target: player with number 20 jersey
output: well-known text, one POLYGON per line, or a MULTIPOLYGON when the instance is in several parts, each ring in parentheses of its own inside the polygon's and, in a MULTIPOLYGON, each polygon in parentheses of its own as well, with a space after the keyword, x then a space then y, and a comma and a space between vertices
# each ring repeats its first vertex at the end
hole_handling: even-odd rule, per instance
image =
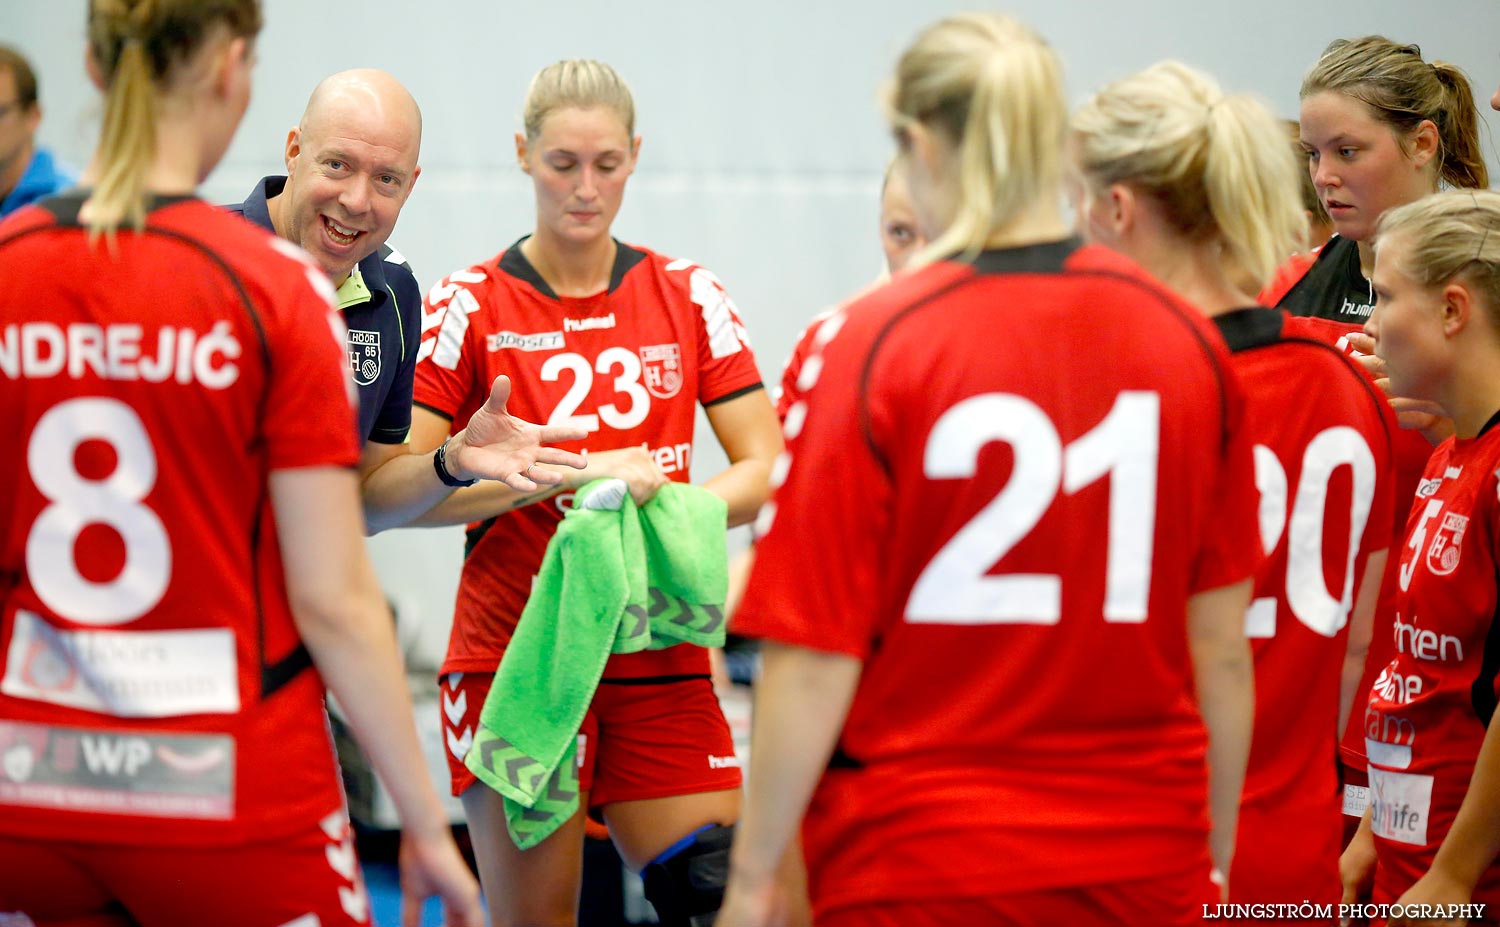
MULTIPOLYGON (((1387 404, 1360 370, 1337 349, 1302 332, 1300 319, 1259 307, 1227 312, 1213 318, 1233 353, 1232 364, 1248 395, 1246 428, 1253 441, 1260 501, 1260 534, 1266 554, 1245 623, 1255 656, 1255 725, 1241 808, 1230 888, 1232 901, 1271 903, 1294 896, 1324 903, 1339 898, 1338 857, 1342 842, 1336 762, 1339 703, 1351 615, 1370 555, 1386 551, 1390 541, 1393 417, 1387 404), (1320 396, 1318 404, 1302 401, 1311 393, 1320 396)), ((1360 619, 1369 621, 1373 599, 1360 619)))
POLYGON ((973 262, 937 262, 859 300, 821 328, 806 400, 787 411, 790 469, 771 506, 737 632, 862 659, 864 666, 834 757, 810 804, 802 833, 817 912, 893 899, 912 901, 1012 895, 1062 888, 1172 877, 1203 895, 1171 904, 1210 900, 1204 725, 1197 710, 1186 623, 1189 596, 1243 582, 1257 565, 1251 451, 1240 430, 1243 400, 1222 344, 1206 322, 1124 259, 1099 248, 1068 241, 983 253, 973 262))

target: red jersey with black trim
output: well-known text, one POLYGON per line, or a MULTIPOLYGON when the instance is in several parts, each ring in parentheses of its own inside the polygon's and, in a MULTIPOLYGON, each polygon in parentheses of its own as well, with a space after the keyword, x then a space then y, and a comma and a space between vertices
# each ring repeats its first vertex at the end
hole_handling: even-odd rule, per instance
POLYGON ((21 836, 123 844, 231 845, 315 828, 343 805, 318 674, 308 669, 289 606, 267 482, 271 471, 307 467, 353 467, 359 459, 341 329, 326 278, 294 246, 193 198, 155 202, 142 232, 126 230, 92 244, 77 218, 82 196, 69 196, 18 213, 0 227, 0 426, 10 438, 0 468, 0 568, 7 581, 0 631, 0 832, 21 836))
POLYGON ((1335 904, 1342 893, 1337 867, 1342 835, 1337 761, 1340 684, 1348 642, 1348 621, 1369 555, 1390 547, 1392 489, 1391 434, 1397 429, 1388 404, 1358 366, 1326 342, 1289 333, 1287 313, 1257 307, 1226 313, 1214 319, 1232 353, 1232 365, 1247 393, 1246 429, 1255 445, 1261 539, 1267 558, 1260 569, 1245 625, 1255 658, 1255 724, 1240 813, 1230 890, 1232 902, 1273 903, 1292 896, 1335 904))
MULTIPOLYGON (((1356 243, 1336 236, 1321 249, 1288 259, 1262 294, 1263 301, 1294 313, 1288 327, 1298 335, 1323 340, 1352 355, 1347 336, 1363 331, 1363 321, 1345 321, 1367 318, 1374 301, 1369 282, 1360 273, 1356 243), (1315 268, 1321 268, 1318 281, 1306 280, 1315 268)), ((1399 428, 1392 436, 1394 470, 1392 514, 1392 537, 1403 536, 1414 493, 1434 449, 1419 432, 1399 428)), ((1375 613, 1373 635, 1359 691, 1366 692, 1375 675, 1393 656, 1390 646, 1394 609, 1396 556, 1389 557, 1375 613)), ((1356 770, 1365 768, 1363 735, 1357 712, 1352 712, 1340 745, 1343 762, 1356 770)))
MULTIPOLYGON (((1362 718, 1369 765, 1372 822, 1378 857, 1377 888, 1397 897, 1427 871, 1467 792, 1487 726, 1493 723, 1500 694, 1500 619, 1497 581, 1500 571, 1500 418, 1498 414, 1476 439, 1451 438, 1436 449, 1417 494, 1399 560, 1392 660, 1379 671, 1362 718)), ((1500 906, 1500 862, 1492 862, 1481 878, 1472 901, 1500 906)))
POLYGON ((1242 427, 1243 399, 1220 337, 1201 316, 1117 254, 1068 241, 982 254, 972 263, 945 260, 904 275, 822 324, 822 350, 806 360, 807 400, 787 412, 790 463, 777 467, 783 482, 763 513, 756 562, 734 631, 860 658, 863 672, 834 757, 808 809, 803 837, 817 911, 881 900, 991 895, 1209 871, 1205 730, 1197 709, 1185 618, 1189 596, 1247 580, 1259 563, 1252 455, 1242 427))
MULTIPOLYGON (((572 451, 602 451, 642 445, 671 480, 689 482, 697 404, 713 405, 761 388, 761 379, 737 309, 714 274, 694 263, 619 243, 608 290, 585 298, 559 297, 525 258, 518 243, 495 258, 444 278, 427 295, 413 401, 452 420, 455 434, 488 397, 492 380, 503 373, 512 379, 509 413, 530 421, 575 425, 590 431, 585 441, 557 445, 572 451)), ((441 672, 494 671, 520 616, 548 544, 572 495, 563 494, 471 526, 449 647, 441 672)), ((703 648, 678 647, 611 657, 604 673, 608 678, 707 673, 708 655, 703 648)))
POLYGON ((778 419, 784 422, 789 409, 804 398, 804 390, 799 384, 807 357, 818 350, 815 346, 819 329, 823 323, 839 311, 835 308, 820 313, 813 318, 800 334, 783 367, 781 380, 774 398, 778 419))

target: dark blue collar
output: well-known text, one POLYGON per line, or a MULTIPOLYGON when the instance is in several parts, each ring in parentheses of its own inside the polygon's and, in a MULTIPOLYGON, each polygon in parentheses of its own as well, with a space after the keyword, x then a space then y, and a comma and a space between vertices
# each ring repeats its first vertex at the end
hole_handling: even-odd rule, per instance
MULTIPOLYGON (((283 193, 288 178, 283 175, 270 175, 261 179, 239 209, 245 218, 274 233, 275 229, 269 211, 268 200, 283 193)), ((384 266, 384 256, 389 250, 383 245, 358 263, 358 267, 366 285, 372 295, 372 302, 378 304, 388 297, 384 266)))

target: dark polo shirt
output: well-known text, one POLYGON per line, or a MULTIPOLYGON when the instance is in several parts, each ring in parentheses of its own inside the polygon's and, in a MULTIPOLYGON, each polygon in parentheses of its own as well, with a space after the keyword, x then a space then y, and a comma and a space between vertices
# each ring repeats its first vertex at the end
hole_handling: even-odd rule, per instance
MULTIPOLYGON (((384 244, 379 249, 358 263, 336 296, 348 329, 347 352, 350 374, 359 390, 359 431, 362 442, 403 444, 410 429, 413 379, 420 336, 421 292, 412 271, 400 254, 384 244)), ((286 176, 269 176, 262 179, 243 204, 225 207, 274 233, 267 200, 283 192, 286 176)))

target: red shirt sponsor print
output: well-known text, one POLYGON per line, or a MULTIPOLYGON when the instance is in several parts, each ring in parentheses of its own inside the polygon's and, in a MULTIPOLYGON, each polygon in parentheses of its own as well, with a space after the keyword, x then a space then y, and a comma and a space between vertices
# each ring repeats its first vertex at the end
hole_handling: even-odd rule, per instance
POLYGON ((1207 877, 1205 733, 1195 705, 1184 614, 1189 595, 1246 580, 1259 562, 1251 450, 1240 429, 1244 403, 1221 340, 1199 314, 1159 288, 1129 261, 1102 249, 1061 243, 980 255, 974 264, 941 262, 900 277, 822 324, 815 385, 786 414, 790 464, 760 526, 763 533, 737 632, 860 657, 865 666, 833 761, 810 805, 803 833, 818 910, 888 899, 948 898, 1153 877, 1199 865, 1207 877))
POLYGON ((294 247, 194 199, 155 205, 141 234, 120 234, 109 249, 90 241, 67 198, 17 214, 0 228, 0 320, 0 380, 0 423, 14 439, 0 461, 0 477, 13 491, 0 500, 4 574, 13 578, 0 619, 0 831, 16 835, 133 844, 223 845, 290 834, 341 808, 341 794, 323 717, 321 680, 305 671, 268 696, 262 671, 298 651, 266 489, 271 470, 315 466, 351 467, 358 461, 340 321, 330 306, 328 281, 294 247))
MULTIPOLYGON (((558 297, 514 245, 492 260, 448 276, 427 294, 414 401, 452 419, 455 432, 486 399, 494 377, 504 373, 512 378, 511 413, 532 421, 575 425, 590 432, 583 442, 562 447, 593 452, 641 445, 673 481, 689 482, 697 404, 711 405, 760 387, 760 377, 736 308, 714 274, 690 261, 673 259, 621 243, 608 290, 586 298, 558 297)), ((471 528, 448 653, 441 672, 493 671, 522 611, 546 547, 571 496, 565 495, 510 512, 471 528)), ((707 653, 699 648, 674 648, 611 658, 606 675, 634 676, 707 671, 707 653)))
MULTIPOLYGON (((1500 695, 1496 579, 1500 563, 1500 430, 1492 425, 1476 439, 1449 439, 1436 450, 1419 488, 1400 555, 1392 639, 1393 657, 1377 674, 1362 720, 1370 771, 1373 822, 1379 859, 1381 884, 1396 898, 1427 870, 1462 803, 1484 735, 1500 695)), ((1500 865, 1490 865, 1473 900, 1500 905, 1500 865)))

